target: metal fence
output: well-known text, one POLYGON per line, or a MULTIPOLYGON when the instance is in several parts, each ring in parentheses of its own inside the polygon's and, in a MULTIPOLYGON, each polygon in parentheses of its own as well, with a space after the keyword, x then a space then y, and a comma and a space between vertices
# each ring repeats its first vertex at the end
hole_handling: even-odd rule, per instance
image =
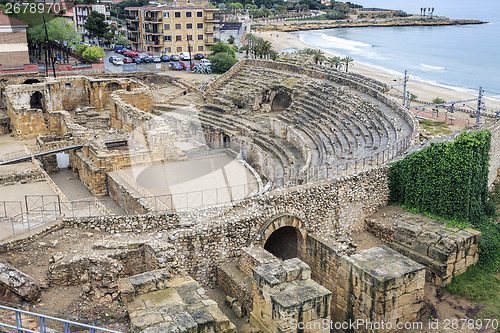
POLYGON ((144 201, 151 210, 158 212, 180 210, 200 207, 228 203, 242 200, 253 196, 259 194, 259 186, 258 182, 254 182, 227 187, 172 194, 144 196, 139 199, 144 201))
POLYGON ((0 239, 31 229, 56 220, 63 217, 92 217, 105 215, 102 211, 101 204, 95 198, 72 201, 64 201, 57 195, 26 195, 24 201, 0 201, 0 239))
MULTIPOLYGON (((284 166, 289 176, 281 177, 270 177, 273 182, 273 188, 282 187, 293 186, 316 181, 347 176, 358 172, 365 171, 373 167, 383 165, 397 157, 402 155, 412 145, 412 137, 409 135, 397 141, 392 145, 370 156, 360 158, 350 161, 329 166, 316 167, 314 166, 309 167, 305 172, 300 173, 295 169, 284 166)), ((214 149, 229 149, 235 151, 244 160, 250 164, 248 157, 248 153, 242 147, 239 143, 227 143, 213 142, 208 145, 214 149)))
POLYGON ((0 305, 0 332, 4 333, 22 333, 26 332, 33 333, 60 332, 68 333, 75 332, 80 332, 84 331, 92 333, 100 332, 115 333, 120 333, 116 331, 68 320, 23 310, 0 305))

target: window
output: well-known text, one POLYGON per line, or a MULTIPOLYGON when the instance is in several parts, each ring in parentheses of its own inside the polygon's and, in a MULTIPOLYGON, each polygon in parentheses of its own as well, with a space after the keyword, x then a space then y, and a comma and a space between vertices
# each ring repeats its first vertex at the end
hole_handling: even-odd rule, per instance
POLYGON ((177 47, 176 48, 176 52, 179 53, 183 52, 182 48, 183 47, 179 46, 177 47))
POLYGON ((71 83, 65 83, 65 88, 67 89, 71 89, 72 86, 71 83))
POLYGON ((169 13, 170 12, 167 11, 163 12, 163 18, 169 18, 169 13))
POLYGON ((174 12, 174 17, 176 18, 180 18, 181 16, 181 12, 174 12))
POLYGON ((164 41, 171 41, 172 40, 171 35, 168 35, 164 36, 164 41))
POLYGON ((192 12, 186 12, 185 15, 186 13, 186 18, 191 18, 192 16, 192 12))
POLYGON ((186 29, 193 29, 193 24, 191 23, 187 23, 186 25, 186 29))
POLYGON ((203 29, 203 23, 197 23, 197 29, 203 29))
POLYGON ((204 50, 204 46, 198 46, 198 51, 203 52, 204 50))
POLYGON ((182 29, 182 24, 180 23, 176 23, 175 25, 175 29, 178 30, 182 29))
POLYGON ((198 19, 199 18, 203 17, 203 11, 198 11, 197 14, 198 19))
POLYGON ((193 39, 193 35, 187 35, 187 39, 188 41, 192 41, 193 39))
POLYGON ((197 36, 197 40, 203 41, 204 39, 204 35, 202 34, 198 34, 197 36))
POLYGON ((176 41, 182 41, 182 35, 176 35, 176 41))
POLYGON ((170 24, 164 24, 164 30, 170 30, 170 24))

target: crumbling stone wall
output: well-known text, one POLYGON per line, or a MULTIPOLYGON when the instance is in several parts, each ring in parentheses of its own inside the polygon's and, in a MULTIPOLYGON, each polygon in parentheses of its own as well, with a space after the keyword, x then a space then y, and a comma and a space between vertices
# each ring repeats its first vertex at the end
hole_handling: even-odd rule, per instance
POLYGON ((318 282, 332 292, 332 298, 331 317, 334 322, 340 322, 362 320, 375 322, 383 320, 387 322, 391 321, 395 327, 391 331, 395 331, 396 321, 408 322, 415 321, 420 314, 423 304, 423 299, 425 279, 425 270, 423 266, 385 246, 381 246, 360 252, 350 257, 341 255, 334 246, 314 235, 307 235, 306 254, 301 259, 310 266, 312 279, 318 282))
MULTIPOLYGON (((203 284, 212 284, 215 280, 217 264, 230 258, 239 256, 239 249, 251 245, 259 245, 266 236, 266 224, 280 216, 291 215, 302 221, 305 231, 322 233, 326 237, 337 238, 337 233, 348 233, 352 226, 388 203, 388 167, 382 167, 336 180, 326 181, 285 189, 277 190, 236 203, 214 207, 207 207, 186 212, 174 212, 164 215, 142 215, 123 217, 110 216, 95 218, 65 219, 64 224, 73 227, 95 229, 111 232, 135 232, 155 230, 169 232, 169 239, 177 248, 177 253, 183 255, 186 272, 203 284), (351 214, 349 209, 351 205, 362 205, 362 209, 356 211, 351 214)), ((338 244, 343 250, 347 250, 348 246, 338 244)))
POLYGON ((38 169, 34 169, 30 170, 27 170, 20 173, 16 173, 6 174, 0 175, 0 185, 4 186, 7 185, 11 185, 19 183, 23 184, 35 182, 39 181, 43 181, 45 179, 43 173, 38 169))
POLYGON ((140 85, 136 82, 128 79, 107 79, 91 78, 83 76, 63 76, 54 81, 38 83, 12 85, 4 87, 4 102, 11 121, 11 125, 17 137, 33 137, 39 134, 45 134, 49 131, 49 127, 57 127, 57 118, 49 119, 49 114, 56 111, 73 110, 78 107, 88 106, 93 107, 98 111, 109 109, 113 104, 110 98, 111 93, 118 89, 131 89, 140 85), (37 100, 36 107, 32 104, 37 100))
POLYGON ((468 267, 476 263, 479 257, 478 246, 481 236, 481 232, 471 229, 466 230, 446 229, 446 223, 427 219, 422 219, 406 220, 402 219, 397 221, 394 227, 394 241, 390 245, 393 249, 418 262, 427 267, 427 279, 439 286, 443 286, 451 282, 452 278, 465 272, 468 267))
POLYGON ((111 198, 128 214, 143 214, 147 213, 149 209, 148 202, 140 198, 141 196, 140 194, 136 194, 134 190, 130 190, 130 186, 129 186, 118 176, 113 173, 107 173, 107 179, 108 193, 111 198))
MULTIPOLYGON (((85 153, 81 151, 70 151, 69 156, 70 164, 74 174, 77 174, 81 181, 94 196, 104 196, 107 194, 106 177, 106 169, 102 167, 97 166, 91 159, 87 157, 85 153)), ((84 150, 89 148, 84 147, 84 150)))
POLYGON ((489 163, 488 186, 492 186, 494 182, 497 178, 500 167, 500 122, 496 122, 493 126, 487 129, 491 132, 490 158, 489 163))
POLYGON ((306 333, 319 332, 326 333, 330 331, 329 326, 323 324, 330 322, 330 308, 331 292, 311 279, 311 271, 307 264, 297 258, 274 262, 258 266, 252 270, 254 283, 253 288, 253 308, 250 314, 250 321, 265 333, 284 332, 302 332, 306 333))

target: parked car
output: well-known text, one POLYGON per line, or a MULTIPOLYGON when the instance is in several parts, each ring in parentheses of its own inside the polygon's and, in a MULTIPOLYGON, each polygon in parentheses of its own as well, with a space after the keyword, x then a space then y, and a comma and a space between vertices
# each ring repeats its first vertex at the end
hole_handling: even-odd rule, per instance
POLYGON ((160 63, 161 61, 161 60, 160 56, 153 56, 152 59, 153 59, 152 62, 156 63, 160 63))
POLYGON ((167 55, 162 55, 160 58, 162 62, 168 62, 170 61, 170 57, 167 55))
POLYGON ((112 63, 115 65, 121 65, 123 64, 123 60, 120 58, 115 58, 112 63))
POLYGON ((116 45, 115 44, 114 51, 118 53, 123 53, 124 47, 124 45, 118 45, 120 44, 116 45))
POLYGON ((179 65, 181 64, 176 62, 172 62, 170 63, 169 64, 169 69, 172 70, 184 70, 183 66, 179 65))
POLYGON ((203 54, 197 53, 199 54, 195 54, 194 57, 195 60, 199 60, 204 59, 204 58, 203 54))
POLYGON ((207 59, 201 59, 199 63, 202 65, 206 66, 210 66, 211 65, 211 61, 207 59))
POLYGON ((185 69, 191 68, 191 69, 195 67, 197 64, 198 66, 198 62, 191 62, 191 66, 190 67, 190 62, 188 61, 180 61, 179 64, 185 69))
POLYGON ((179 55, 173 54, 170 56, 170 60, 173 61, 178 61, 180 60, 179 55))
POLYGON ((137 64, 141 64, 142 62, 142 58, 138 56, 135 57, 131 59, 133 59, 133 63, 134 62, 137 64))
POLYGON ((180 60, 189 60, 191 59, 190 56, 189 52, 181 52, 179 56, 180 60))
POLYGON ((112 56, 110 57, 109 58, 109 62, 112 63, 113 63, 115 59, 120 59, 120 57, 118 56, 112 56))
POLYGON ((124 60, 123 58, 123 63, 125 63, 129 64, 134 62, 133 59, 129 58, 125 58, 124 60))

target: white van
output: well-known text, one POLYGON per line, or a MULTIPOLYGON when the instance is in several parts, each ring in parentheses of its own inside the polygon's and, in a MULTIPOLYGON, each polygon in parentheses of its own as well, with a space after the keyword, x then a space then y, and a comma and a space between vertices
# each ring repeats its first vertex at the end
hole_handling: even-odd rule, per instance
POLYGON ((207 59, 201 59, 199 63, 205 66, 209 66, 211 65, 211 61, 207 59))
POLYGON ((189 52, 183 52, 179 54, 180 60, 190 60, 190 56, 189 52))

